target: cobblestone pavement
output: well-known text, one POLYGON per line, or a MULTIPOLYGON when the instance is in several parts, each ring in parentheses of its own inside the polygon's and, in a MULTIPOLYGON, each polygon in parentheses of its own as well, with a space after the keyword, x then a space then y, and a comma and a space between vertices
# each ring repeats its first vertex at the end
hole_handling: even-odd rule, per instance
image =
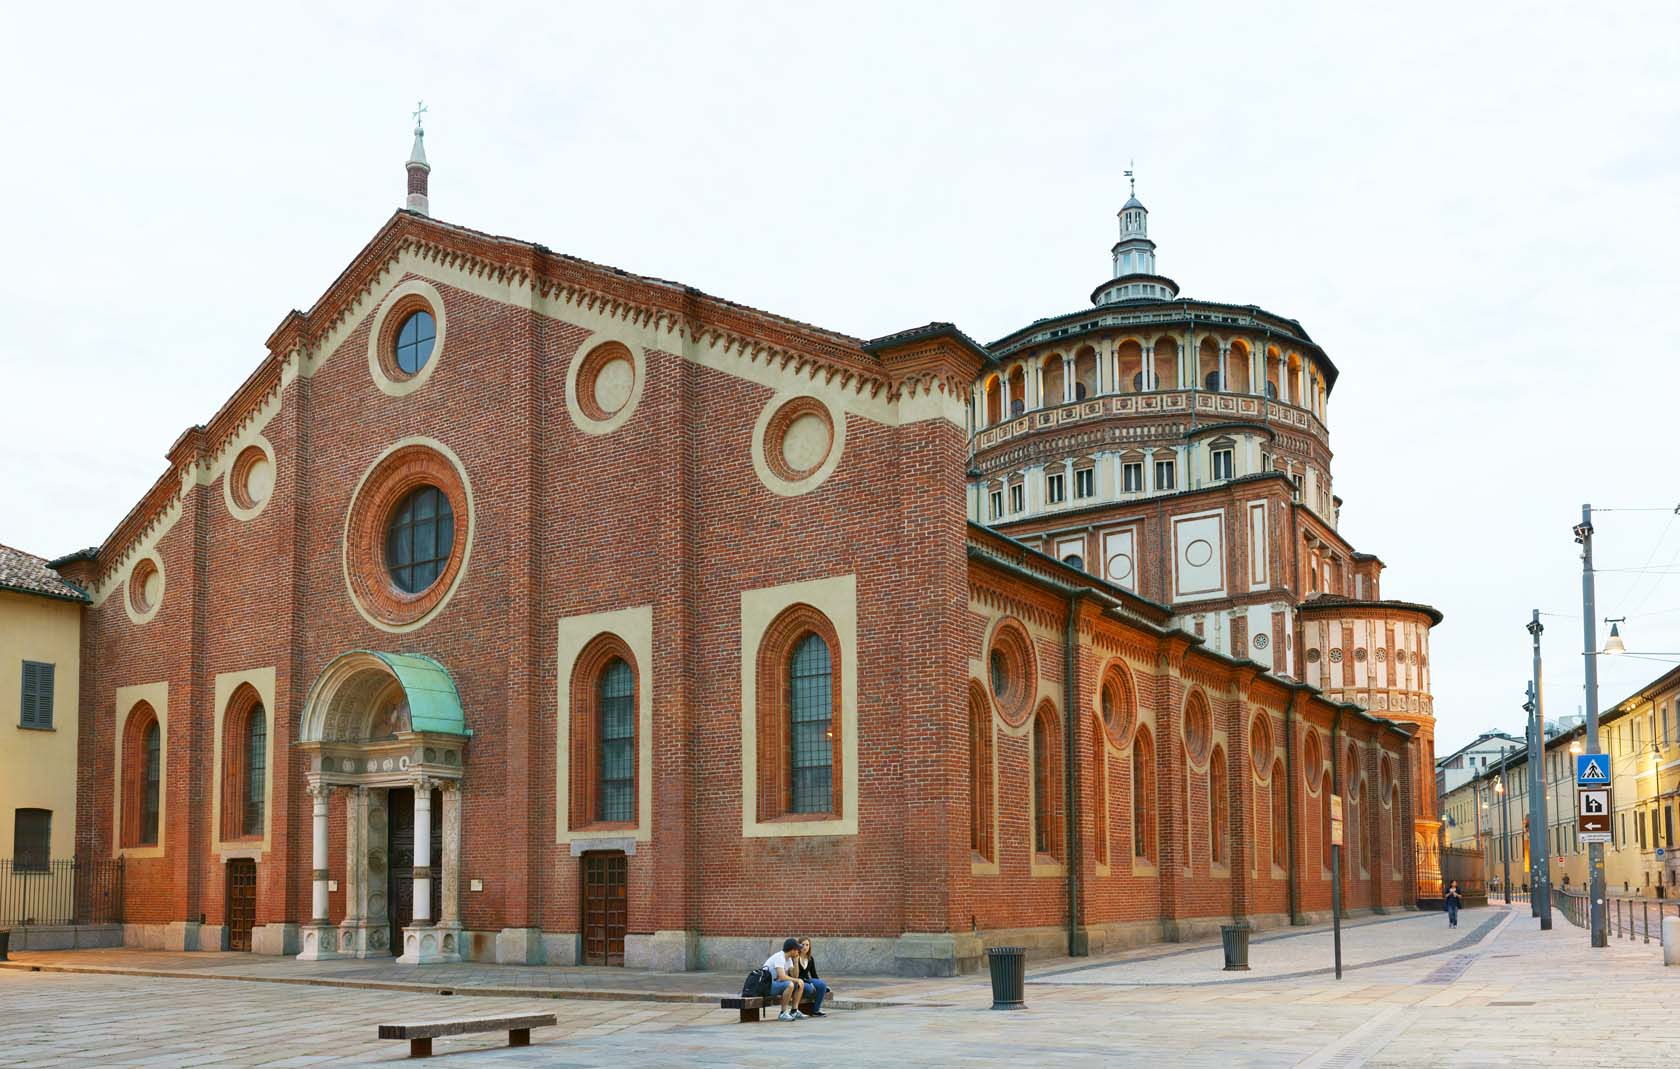
MULTIPOLYGON (((1345 973, 1339 982, 1330 973, 1330 935, 1321 929, 1264 933, 1254 941, 1250 973, 1224 973, 1218 946, 1153 947, 1105 959, 1049 961, 1030 970, 1025 1012, 992 1012, 986 978, 873 982, 866 990, 898 999, 899 1005, 836 1012, 825 1020, 744 1025, 711 1004, 634 1001, 609 996, 639 982, 666 983, 656 974, 624 974, 590 998, 437 995, 435 989, 401 990, 244 982, 220 978, 240 964, 216 961, 228 956, 89 952, 18 955, 24 966, 162 967, 190 957, 200 965, 195 978, 0 969, 0 1064, 26 1069, 49 1066, 232 1066, 378 1065, 405 1060, 407 1044, 373 1039, 377 1023, 524 1012, 555 1012, 559 1028, 538 1030, 530 1048, 506 1048, 495 1034, 438 1040, 439 1066, 770 1065, 803 1064, 844 1066, 1110 1064, 1195 1065, 1626 1065, 1680 1050, 1680 1023, 1668 1012, 1680 971, 1664 976, 1659 945, 1625 940, 1594 952, 1582 931, 1561 918, 1544 934, 1522 906, 1465 911, 1455 931, 1437 914, 1404 914, 1344 927, 1345 973)), ((537 971, 479 966, 483 989, 515 989, 503 973, 537 971)), ((690 996, 722 982, 721 974, 688 974, 690 996)), ((539 970, 552 979, 572 988, 571 970, 539 970)), ((842 990, 865 986, 861 981, 835 980, 842 990)), ((301 962, 276 975, 289 981, 301 962)))

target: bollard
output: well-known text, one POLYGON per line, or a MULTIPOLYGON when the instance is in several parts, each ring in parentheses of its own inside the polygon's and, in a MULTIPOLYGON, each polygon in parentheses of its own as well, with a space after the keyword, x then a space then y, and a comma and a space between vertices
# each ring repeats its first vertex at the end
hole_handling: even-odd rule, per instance
POLYGON ((1680 916, 1663 919, 1661 935, 1663 948, 1663 960, 1665 966, 1680 965, 1680 916))
POLYGON ((1647 945, 1650 941, 1650 932, 1648 906, 1649 902, 1645 900, 1642 904, 1643 926, 1643 942, 1647 945))
POLYGON ((1224 957, 1224 971, 1249 971, 1248 956, 1250 929, 1246 922, 1232 925, 1222 925, 1221 929, 1224 957))
POLYGON ((995 1010, 1009 1010, 1024 1009, 1024 947, 994 947, 987 950, 994 1000, 991 1008, 995 1010))

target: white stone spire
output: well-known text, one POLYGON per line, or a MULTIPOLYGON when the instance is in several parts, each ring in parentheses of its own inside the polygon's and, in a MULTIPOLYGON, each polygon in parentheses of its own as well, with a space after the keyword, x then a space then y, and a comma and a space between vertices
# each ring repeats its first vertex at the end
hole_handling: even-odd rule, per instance
POLYGON ((407 176, 407 192, 406 209, 429 217, 428 177, 430 169, 424 149, 422 118, 427 109, 422 100, 412 114, 415 120, 414 139, 409 159, 406 164, 407 176))

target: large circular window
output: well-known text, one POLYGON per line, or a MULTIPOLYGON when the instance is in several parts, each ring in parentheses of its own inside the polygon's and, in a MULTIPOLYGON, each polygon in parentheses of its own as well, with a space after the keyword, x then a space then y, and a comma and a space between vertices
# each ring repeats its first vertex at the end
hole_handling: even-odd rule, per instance
POLYGON ((1113 662, 1104 670, 1099 695, 1099 701, 1102 720, 1113 744, 1119 749, 1129 745, 1136 719, 1136 703, 1132 686, 1129 678, 1118 662, 1113 662))
POLYGON ((428 310, 416 310, 407 315, 401 322, 395 338, 394 351, 394 362, 399 372, 405 375, 416 375, 430 359, 436 339, 436 323, 428 310))
POLYGON ((1026 722, 1031 698, 1037 689, 1037 668, 1031 640, 1022 625, 1014 619, 1004 619, 997 624, 987 656, 988 679, 993 699, 1001 717, 1013 727, 1026 722))
POLYGON ((410 594, 417 594, 431 586, 441 575, 449 560, 454 544, 454 517, 452 507, 446 495, 436 487, 427 485, 412 491, 399 503, 387 525, 386 548, 386 563, 389 573, 399 589, 410 594))
POLYGON ((417 628, 442 608, 463 574, 471 545, 471 495, 460 460, 441 445, 428 439, 409 439, 388 449, 365 474, 352 499, 347 520, 344 551, 346 581, 359 611, 371 622, 393 632, 417 628))

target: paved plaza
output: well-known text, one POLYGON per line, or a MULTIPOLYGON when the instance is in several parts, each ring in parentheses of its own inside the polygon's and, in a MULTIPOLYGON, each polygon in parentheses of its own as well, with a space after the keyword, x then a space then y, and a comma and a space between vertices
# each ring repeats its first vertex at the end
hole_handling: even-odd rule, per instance
POLYGON ((1634 939, 1593 952, 1583 932, 1561 918, 1544 934, 1522 905, 1468 910, 1454 931, 1439 914, 1402 914, 1363 920, 1344 927, 1344 979, 1330 975, 1331 937, 1323 927, 1262 933, 1254 940, 1251 973, 1224 973, 1217 945, 1156 946, 1109 958, 1042 961, 1029 970, 1025 1012, 991 1012, 986 977, 924 980, 834 978, 840 1006, 827 1020, 743 1025, 706 998, 738 987, 739 978, 712 973, 662 974, 621 970, 456 966, 420 970, 369 962, 310 963, 228 954, 170 954, 124 950, 18 954, 0 973, 0 1061, 9 1066, 336 1066, 389 1064, 406 1060, 406 1044, 374 1039, 377 1023, 529 1012, 554 1012, 560 1026, 535 1032, 531 1048, 505 1048, 505 1036, 481 1035, 438 1040, 438 1066, 770 1065, 950 1065, 1139 1064, 1170 1065, 1626 1065, 1628 1050, 1680 1051, 1680 1026, 1669 1013, 1680 969, 1664 972, 1659 944, 1634 939))

